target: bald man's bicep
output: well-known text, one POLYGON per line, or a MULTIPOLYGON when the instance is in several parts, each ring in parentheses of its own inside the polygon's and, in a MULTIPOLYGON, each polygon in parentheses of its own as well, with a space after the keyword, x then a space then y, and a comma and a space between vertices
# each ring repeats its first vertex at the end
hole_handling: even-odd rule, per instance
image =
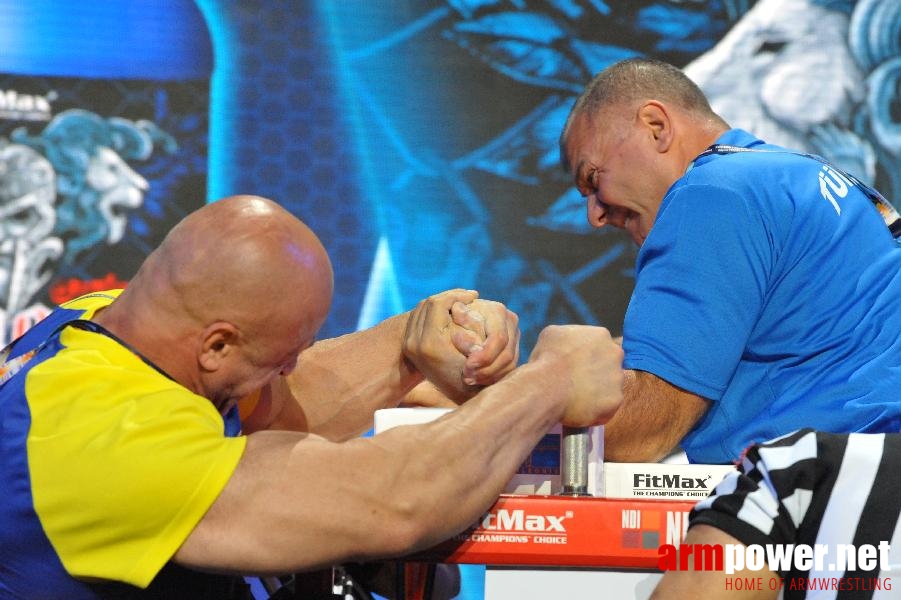
POLYGON ((379 512, 386 503, 377 500, 383 476, 366 466, 367 458, 355 449, 310 435, 269 431, 249 436, 245 453, 231 478, 216 500, 173 557, 174 562, 190 568, 237 574, 279 574, 321 567, 352 558, 397 553, 408 541, 392 525, 396 520, 379 512))

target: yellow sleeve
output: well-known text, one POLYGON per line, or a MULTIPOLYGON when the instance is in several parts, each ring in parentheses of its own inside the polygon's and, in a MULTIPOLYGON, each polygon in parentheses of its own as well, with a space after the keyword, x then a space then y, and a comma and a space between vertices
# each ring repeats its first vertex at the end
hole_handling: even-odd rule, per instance
POLYGON ((48 537, 69 573, 76 577, 118 580, 145 588, 193 530, 229 480, 243 452, 247 438, 224 438, 222 420, 210 402, 153 374, 135 378, 132 370, 127 381, 105 381, 104 385, 75 381, 61 394, 57 377, 52 389, 41 389, 41 379, 29 384, 28 395, 32 410, 32 429, 27 443, 35 508, 48 537), (55 401, 31 402, 34 397, 51 398, 55 401))

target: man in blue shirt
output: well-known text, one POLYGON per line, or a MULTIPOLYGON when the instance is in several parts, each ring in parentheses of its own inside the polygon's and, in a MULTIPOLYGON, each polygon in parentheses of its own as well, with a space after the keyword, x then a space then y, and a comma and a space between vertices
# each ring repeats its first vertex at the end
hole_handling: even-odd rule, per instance
POLYGON ((701 90, 676 67, 650 59, 629 59, 604 70, 587 87, 574 106, 561 137, 562 162, 587 200, 588 220, 597 228, 609 225, 625 229, 639 246, 635 286, 623 327, 626 375, 625 398, 619 413, 606 425, 606 458, 615 461, 655 461, 681 446, 693 463, 730 463, 750 443, 767 440, 803 426, 834 432, 884 432, 901 430, 901 280, 901 253, 882 216, 860 183, 819 159, 769 145, 742 130, 733 129, 712 111, 701 90))

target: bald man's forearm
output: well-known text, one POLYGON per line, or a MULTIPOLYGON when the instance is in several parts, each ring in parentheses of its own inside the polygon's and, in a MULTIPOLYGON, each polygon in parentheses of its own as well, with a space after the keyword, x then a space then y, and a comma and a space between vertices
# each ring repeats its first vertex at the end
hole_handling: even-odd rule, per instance
POLYGON ((397 406, 405 395, 424 378, 402 355, 402 341, 409 312, 388 319, 369 329, 318 342, 301 354, 297 368, 280 383, 273 384, 273 390, 278 392, 273 402, 282 404, 268 428, 313 432, 333 440, 344 440, 370 429, 375 410, 397 406))

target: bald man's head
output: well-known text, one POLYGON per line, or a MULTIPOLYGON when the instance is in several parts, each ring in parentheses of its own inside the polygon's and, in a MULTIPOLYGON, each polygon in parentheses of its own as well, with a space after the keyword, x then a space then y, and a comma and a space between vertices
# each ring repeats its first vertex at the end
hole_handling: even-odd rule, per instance
POLYGON ((327 253, 317 236, 303 222, 277 204, 262 197, 243 195, 228 198, 212 203, 189 215, 171 231, 158 249, 157 276, 171 285, 190 313, 198 317, 236 319, 236 313, 243 312, 249 305, 260 319, 269 320, 282 312, 287 304, 297 309, 309 302, 320 303, 326 294, 330 304, 332 287, 332 269, 327 253))
POLYGON ((213 399, 231 395, 235 386, 247 393, 236 374, 251 382, 263 371, 291 369, 299 351, 310 344, 327 316, 333 292, 333 272, 326 250, 312 230, 284 208, 266 198, 244 195, 226 198, 200 208, 175 226, 156 250, 150 254, 118 300, 100 318, 114 327, 114 331, 148 355, 182 384, 213 399))

